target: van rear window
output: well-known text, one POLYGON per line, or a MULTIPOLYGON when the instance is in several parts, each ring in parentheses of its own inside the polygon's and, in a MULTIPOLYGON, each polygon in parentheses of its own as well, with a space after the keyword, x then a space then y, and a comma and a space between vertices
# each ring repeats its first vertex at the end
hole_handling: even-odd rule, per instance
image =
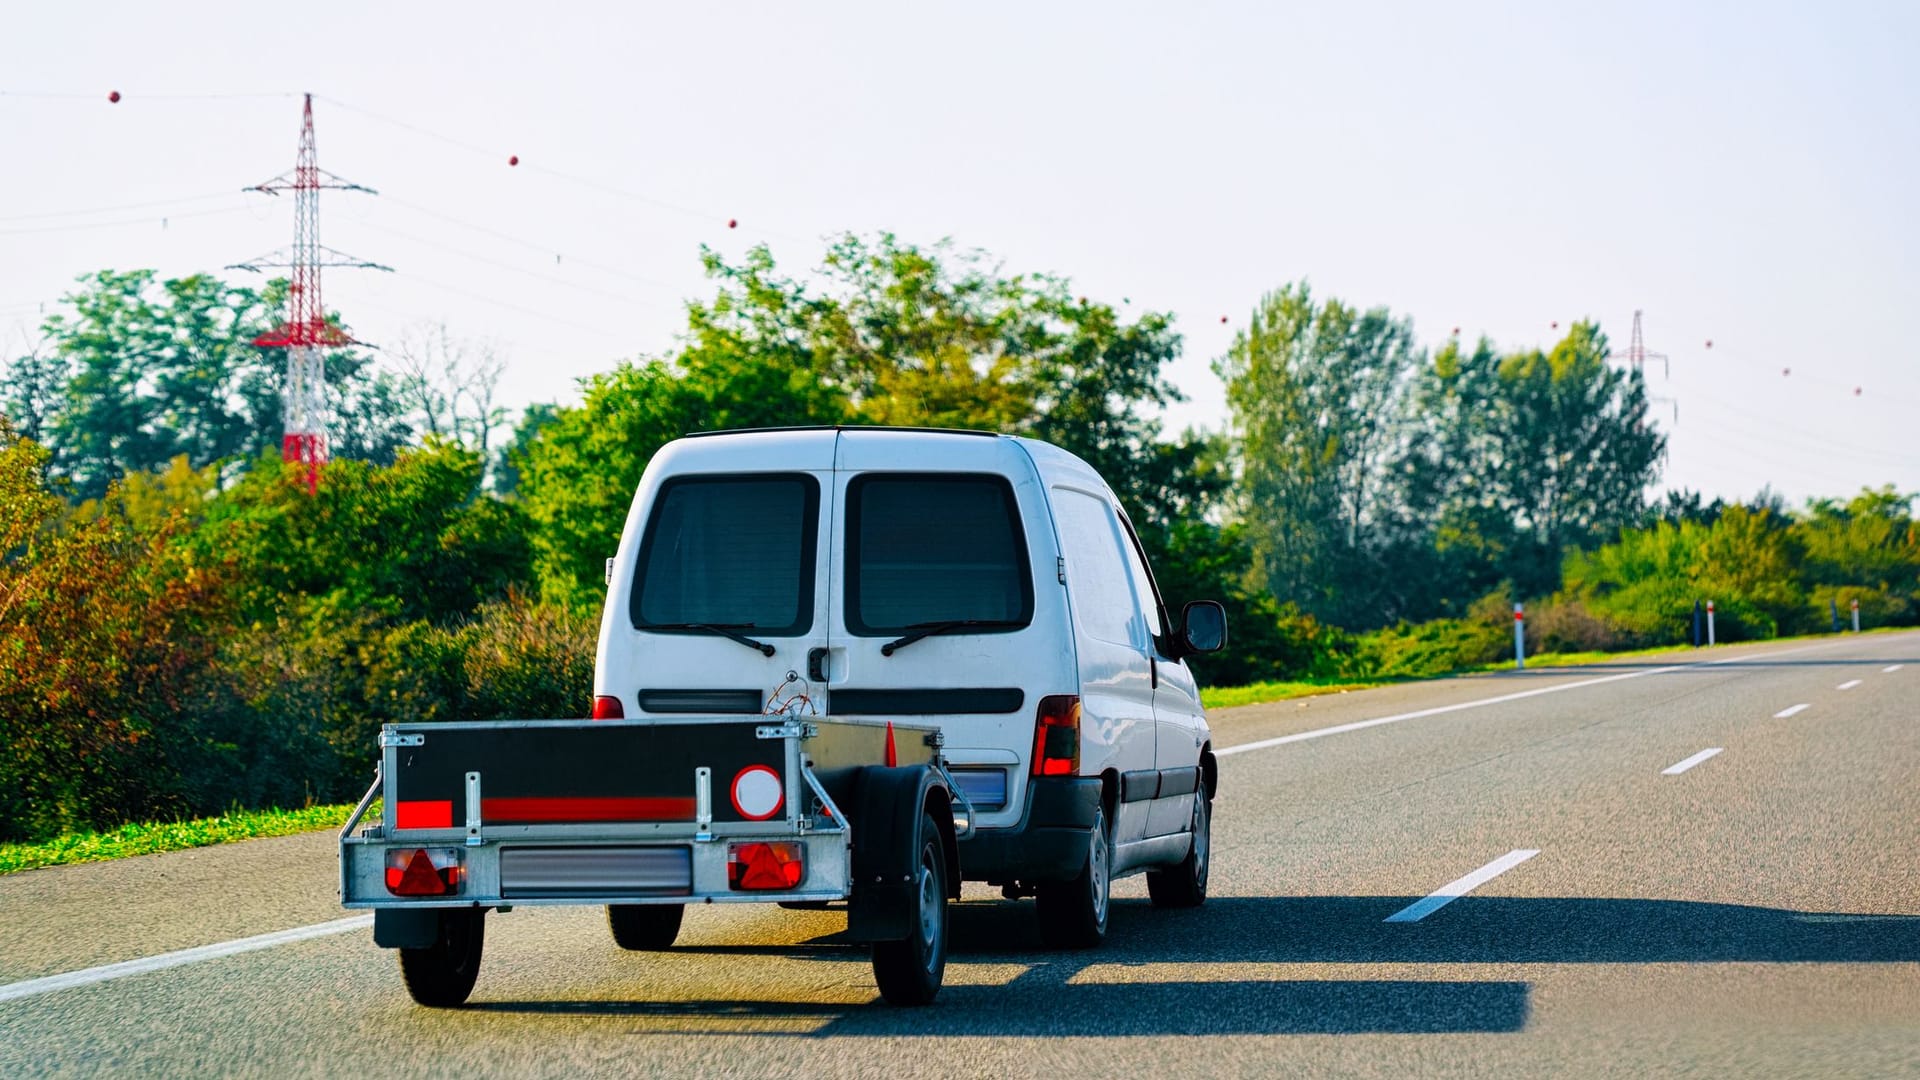
POLYGON ((749 475, 679 477, 666 482, 656 497, 644 532, 630 606, 631 619, 637 628, 695 623, 747 628, 762 636, 798 635, 812 629, 819 493, 816 480, 805 474, 753 474, 749 475))
POLYGON ((1033 613, 1033 586, 1014 493, 1006 479, 994 475, 869 473, 855 477, 848 486, 846 611, 849 631, 862 636, 892 635, 932 623, 966 620, 1028 624, 1033 613))

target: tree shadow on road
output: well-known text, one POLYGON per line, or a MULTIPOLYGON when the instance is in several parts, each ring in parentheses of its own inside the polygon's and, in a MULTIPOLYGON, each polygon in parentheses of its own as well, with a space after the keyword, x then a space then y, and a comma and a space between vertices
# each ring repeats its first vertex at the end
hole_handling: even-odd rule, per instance
MULTIPOLYGON (((1030 904, 973 901, 954 908, 948 983, 933 1009, 915 1010, 797 1000, 479 1002, 478 1010, 529 1014, 648 1017, 670 1023, 677 1033, 693 1029, 736 1032, 741 1021, 801 1022, 804 1035, 1057 1037, 1194 1034, 1513 1032, 1526 1025, 1530 984, 1510 979, 1312 977, 1312 972, 1278 972, 1283 978, 1248 977, 1233 964, 1384 964, 1901 963, 1920 961, 1920 917, 1812 913, 1728 904, 1602 898, 1463 898, 1420 923, 1383 922, 1415 897, 1327 896, 1323 897, 1216 897, 1196 911, 1160 911, 1136 902, 1115 902, 1108 943, 1089 952, 1043 952, 1030 904), (1018 965, 1023 973, 998 985, 969 985, 968 966, 1018 965)), ((786 945, 696 945, 673 951, 713 955, 716 963, 771 957, 856 963, 866 951, 835 933, 786 945)))

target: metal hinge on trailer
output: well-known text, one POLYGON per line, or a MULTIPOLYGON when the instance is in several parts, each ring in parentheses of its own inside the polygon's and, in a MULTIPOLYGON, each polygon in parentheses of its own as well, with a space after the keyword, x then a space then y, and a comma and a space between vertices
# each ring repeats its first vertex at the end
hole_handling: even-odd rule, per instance
POLYGON ((756 727, 755 734, 758 739, 769 740, 791 738, 812 739, 818 735, 818 726, 810 722, 790 722, 782 725, 761 725, 756 727))
POLYGON ((424 745, 426 735, 419 733, 399 733, 383 729, 378 738, 378 743, 381 748, 396 747, 416 747, 424 745))

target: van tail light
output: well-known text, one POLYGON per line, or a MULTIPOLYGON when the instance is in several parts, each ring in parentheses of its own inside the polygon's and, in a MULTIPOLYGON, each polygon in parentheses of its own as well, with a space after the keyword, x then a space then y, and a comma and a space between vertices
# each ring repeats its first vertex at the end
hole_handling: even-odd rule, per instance
POLYGON ((798 887, 804 875, 803 844, 796 841, 771 841, 728 844, 728 876, 730 889, 742 891, 787 891, 798 887))
POLYGON ((389 892, 397 896, 445 896, 459 893, 464 877, 461 850, 456 848, 432 849, 391 849, 386 854, 385 883, 389 892))
POLYGON ((617 719, 624 719, 623 708, 620 698, 614 696, 596 696, 593 703, 591 718, 596 720, 617 719))
POLYGON ((1038 705, 1034 748, 1031 766, 1033 776, 1071 776, 1079 774, 1081 699, 1076 695, 1050 695, 1042 698, 1038 705))

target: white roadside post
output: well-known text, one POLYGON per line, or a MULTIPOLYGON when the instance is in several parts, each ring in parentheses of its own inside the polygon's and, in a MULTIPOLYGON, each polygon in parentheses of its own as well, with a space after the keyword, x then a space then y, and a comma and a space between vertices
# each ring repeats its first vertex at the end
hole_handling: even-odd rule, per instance
POLYGON ((1516 669, 1524 669, 1524 613, 1522 604, 1516 603, 1514 607, 1514 631, 1516 662, 1516 669))
POLYGON ((1711 646, 1715 645, 1715 621, 1714 617, 1715 607, 1714 601, 1708 600, 1706 605, 1707 627, 1707 644, 1711 646))
POLYGON ((1860 627, 1859 604, 1858 600, 1854 599, 1850 603, 1852 623, 1852 629, 1855 634, 1860 633, 1860 627))

